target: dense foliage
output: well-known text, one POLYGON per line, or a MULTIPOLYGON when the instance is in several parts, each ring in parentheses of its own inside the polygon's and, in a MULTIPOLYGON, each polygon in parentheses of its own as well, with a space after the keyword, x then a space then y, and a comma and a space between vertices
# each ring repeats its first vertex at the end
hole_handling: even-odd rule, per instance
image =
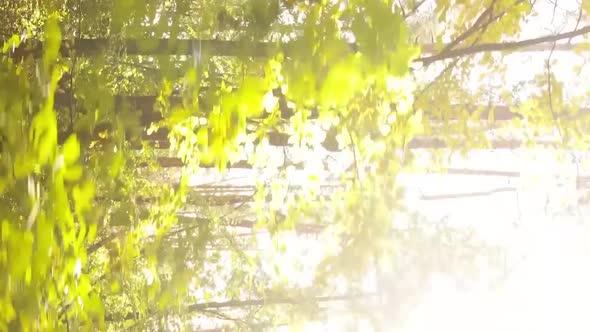
MULTIPOLYGON (((539 72, 528 100, 515 100, 513 87, 505 87, 492 102, 508 104, 510 121, 501 121, 491 106, 486 86, 474 84, 470 75, 501 75, 506 65, 491 51, 508 51, 585 34, 582 21, 572 34, 519 44, 520 28, 535 11, 535 3, 519 0, 454 0, 432 2, 432 10, 424 9, 425 1, 350 0, 346 1, 179 0, 7 1, 1 2, 0 33, 4 39, 0 73, 0 331, 68 330, 193 330, 207 327, 252 330, 321 319, 331 310, 346 310, 378 321, 389 313, 381 309, 402 298, 402 288, 421 281, 414 275, 402 276, 417 267, 400 254, 412 243, 430 244, 418 250, 441 250, 451 237, 468 238, 467 234, 434 234, 419 229, 402 235, 392 229, 403 210, 403 192, 396 182, 399 172, 425 168, 412 149, 446 147, 463 152, 500 143, 486 135, 486 127, 494 126, 499 134, 519 132, 525 145, 557 128, 560 133, 556 145, 586 147, 587 118, 580 112, 581 98, 564 98, 562 85, 551 71, 551 54, 545 71, 539 72), (248 187, 213 187, 202 184, 213 167, 222 174, 244 168, 256 177, 248 187), (367 289, 364 282, 376 270, 384 290, 367 289)), ((451 250, 443 255, 471 257, 451 250)), ((583 1, 581 10, 588 11, 589 1, 583 1)))

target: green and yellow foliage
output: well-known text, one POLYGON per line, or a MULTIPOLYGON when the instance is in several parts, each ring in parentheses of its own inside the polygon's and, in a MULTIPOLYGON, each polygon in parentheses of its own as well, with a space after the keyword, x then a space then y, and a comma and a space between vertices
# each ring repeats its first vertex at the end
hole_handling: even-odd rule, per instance
MULTIPOLYGON (((495 125, 494 113, 481 107, 474 112, 456 105, 480 105, 484 94, 467 83, 475 67, 483 75, 505 71, 502 63, 486 52, 468 53, 452 52, 520 37, 520 24, 534 12, 529 1, 481 0, 437 0, 432 15, 443 31, 430 31, 435 45, 423 43, 425 31, 412 17, 424 1, 351 0, 346 1, 178 0, 3 1, 0 33, 4 39, 0 64, 0 331, 157 330, 194 330, 199 323, 216 322, 232 330, 258 331, 276 325, 321 318, 320 304, 336 291, 336 282, 344 279, 354 295, 368 272, 380 265, 391 267, 403 242, 391 232, 394 215, 403 209, 403 192, 396 182, 398 173, 418 167, 410 150, 413 139, 433 134, 457 152, 491 145, 481 128, 470 124, 483 120, 495 125), (219 196, 196 193, 189 181, 213 166, 222 174, 241 162, 263 175, 240 207, 215 203, 219 196), (302 262, 285 256, 301 244, 288 237, 302 229, 313 229, 316 254, 302 262), (334 176, 318 158, 326 148, 344 156, 350 167, 334 176), (250 232, 243 234, 234 231, 243 218, 227 216, 236 210, 247 210, 250 232), (301 286, 289 279, 291 271, 311 271, 311 283, 301 286), (293 156, 277 163, 271 145, 289 147, 293 156), (338 191, 324 193, 328 175, 337 177, 338 191), (133 101, 153 95, 147 110, 133 101), (174 173, 167 168, 164 160, 178 160, 174 173), (295 170, 304 172, 304 180, 294 185, 295 170), (264 253, 251 249, 264 246, 264 253)), ((539 93, 516 106, 506 91, 502 91, 518 119, 497 126, 525 131, 531 140, 558 125, 564 146, 587 147, 585 118, 563 98, 562 83, 540 71, 537 83, 539 93)))

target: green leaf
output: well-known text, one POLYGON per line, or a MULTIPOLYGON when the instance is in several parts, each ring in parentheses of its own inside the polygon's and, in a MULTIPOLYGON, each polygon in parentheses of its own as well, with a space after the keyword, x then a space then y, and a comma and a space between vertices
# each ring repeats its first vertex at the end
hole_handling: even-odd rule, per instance
POLYGON ((29 135, 37 154, 38 163, 45 166, 52 158, 55 155, 57 143, 57 122, 55 114, 52 109, 44 109, 35 115, 32 124, 29 135))
POLYGON ((200 127, 197 131, 197 141, 199 145, 206 147, 208 146, 208 140, 209 136, 208 129, 207 127, 200 127))
POLYGON ((33 156, 33 158, 27 153, 17 155, 14 164, 14 175, 17 179, 21 179, 26 177, 34 171, 35 167, 35 161, 33 156))
POLYGON ((20 38, 21 37, 17 35, 13 35, 4 43, 3 47, 2 52, 6 54, 7 53, 11 50, 19 46, 21 41, 20 38))
POLYGON ((66 167, 67 166, 73 165, 78 159, 80 155, 80 144, 77 138, 76 134, 71 134, 63 145, 63 154, 66 167))
POLYGON ((66 168, 64 174, 64 180, 68 182, 74 182, 79 181, 83 174, 83 167, 80 165, 74 165, 66 168))
POLYGON ((95 188, 91 182, 87 181, 80 185, 76 185, 73 190, 73 198, 76 205, 76 209, 81 212, 89 210, 92 206, 92 199, 94 198, 95 188))

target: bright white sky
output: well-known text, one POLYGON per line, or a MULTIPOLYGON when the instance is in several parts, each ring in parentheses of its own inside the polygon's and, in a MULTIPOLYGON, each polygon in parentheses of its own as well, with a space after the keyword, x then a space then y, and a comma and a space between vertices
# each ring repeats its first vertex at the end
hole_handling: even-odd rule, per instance
MULTIPOLYGON (((590 305, 590 269, 587 263, 590 257, 590 208, 576 204, 583 191, 575 189, 576 165, 570 158, 558 162, 554 151, 476 151, 469 154, 469 158, 454 158, 449 167, 521 172, 521 177, 483 177, 448 175, 407 176, 405 181, 411 189, 407 203, 436 220, 446 216, 449 223, 477 229, 480 235, 492 243, 503 245, 508 251, 508 260, 513 266, 503 287, 492 290, 477 286, 469 291, 459 290, 443 277, 433 279, 430 294, 413 314, 404 331, 590 331, 590 318, 584 310, 590 305), (419 200, 424 195, 491 191, 499 188, 515 189, 482 197, 428 201, 419 200)), ((579 5, 575 0, 560 1, 553 19, 554 4, 547 0, 538 0, 539 15, 524 26, 522 38, 526 39, 548 34, 573 30, 576 23, 576 12, 579 5)), ((557 61, 552 68, 557 77, 565 83, 564 90, 567 97, 587 95, 590 84, 589 66, 575 67, 585 63, 584 57, 573 53, 555 52, 552 58, 557 61)), ((493 82, 492 86, 511 86, 521 81, 532 80, 536 74, 544 72, 544 64, 549 54, 545 53, 516 53, 503 58, 508 67, 506 80, 493 82)), ((580 166, 580 175, 589 175, 586 162, 580 166)), ((586 153, 582 157, 589 159, 586 153)))

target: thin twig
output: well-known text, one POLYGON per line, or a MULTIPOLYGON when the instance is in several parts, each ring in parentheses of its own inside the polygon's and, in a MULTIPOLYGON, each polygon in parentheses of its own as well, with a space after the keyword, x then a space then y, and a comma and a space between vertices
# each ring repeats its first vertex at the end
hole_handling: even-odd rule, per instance
MULTIPOLYGON (((554 50, 554 48, 552 48, 546 62, 547 68, 548 95, 549 107, 553 120, 558 131, 558 133, 563 144, 565 144, 564 137, 556 115, 554 110, 552 96, 551 67, 551 63, 550 65, 552 55, 554 50)), ((554 47, 556 43, 554 41, 554 47)))
POLYGON ((409 17, 416 13, 421 6, 427 1, 425 0, 421 0, 420 2, 415 5, 413 9, 409 12, 405 18, 409 17))
MULTIPOLYGON (((580 6, 579 13, 574 30, 577 30, 581 21, 583 13, 583 9, 581 5, 580 6)), ((571 44, 573 37, 570 37, 568 40, 567 44, 571 44)))
POLYGON ((351 144, 351 148, 353 153, 354 162, 354 166, 356 174, 356 178, 358 182, 359 186, 361 184, 361 180, 360 177, 358 164, 356 150, 356 145, 351 133, 349 129, 347 127, 346 131, 347 130, 350 140, 351 144))
POLYGON ((555 23, 554 22, 557 6, 558 1, 556 0, 555 0, 552 14, 551 24, 555 23))

